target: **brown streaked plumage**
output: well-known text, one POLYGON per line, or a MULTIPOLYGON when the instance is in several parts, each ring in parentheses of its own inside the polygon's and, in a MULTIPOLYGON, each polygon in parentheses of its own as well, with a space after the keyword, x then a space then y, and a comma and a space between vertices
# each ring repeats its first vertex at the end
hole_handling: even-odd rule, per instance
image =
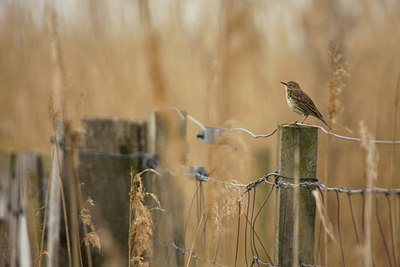
MULTIPOLYGON (((320 120, 331 129, 331 128, 325 120, 315 105, 313 101, 300 87, 295 81, 290 81, 286 83, 284 82, 280 82, 285 86, 286 92, 286 96, 287 102, 292 111, 300 115, 305 117, 302 123, 306 120, 309 115, 314 116, 320 120)), ((298 121, 293 122, 297 123, 298 121)))

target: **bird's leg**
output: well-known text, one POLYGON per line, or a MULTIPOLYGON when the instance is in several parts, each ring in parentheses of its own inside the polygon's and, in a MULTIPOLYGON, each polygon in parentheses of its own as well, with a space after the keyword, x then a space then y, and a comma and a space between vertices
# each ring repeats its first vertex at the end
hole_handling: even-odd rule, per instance
POLYGON ((303 124, 307 118, 309 116, 307 115, 301 123, 303 124))
POLYGON ((298 120, 295 121, 288 124, 290 125, 295 125, 299 122, 298 121, 298 120))

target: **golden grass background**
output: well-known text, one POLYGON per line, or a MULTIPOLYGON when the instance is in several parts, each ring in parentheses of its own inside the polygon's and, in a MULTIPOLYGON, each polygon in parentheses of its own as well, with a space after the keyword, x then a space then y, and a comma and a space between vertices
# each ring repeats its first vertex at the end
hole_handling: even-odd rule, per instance
MULTIPOLYGON (((82 115, 146 118, 148 110, 169 107, 182 109, 206 125, 226 127, 243 127, 259 134, 271 132, 278 124, 295 121, 299 117, 288 109, 281 81, 295 80, 314 100, 321 113, 328 119, 329 86, 341 89, 341 93, 331 101, 339 101, 342 109, 335 119, 334 132, 359 137, 359 121, 364 121, 367 129, 378 140, 399 140, 398 98, 400 94, 400 34, 400 1, 197 1, 193 0, 161 1, 143 1, 33 2, 21 1, 1 1, 0 21, 0 150, 30 149, 50 154, 50 138, 53 132, 49 111, 49 102, 60 101, 54 110, 75 119, 82 115), (336 48, 348 76, 336 75, 331 53, 336 48), (55 60, 57 50, 54 46, 54 25, 56 30, 62 62, 55 60), (58 23, 51 22, 55 14, 58 23)), ((205 166, 217 177, 225 180, 235 179, 245 183, 275 168, 276 137, 255 140, 244 134, 236 134, 232 142, 240 148, 237 152, 226 146, 215 147, 205 145, 195 138, 196 126, 188 123, 188 141, 190 145, 188 164, 205 166)), ((366 172, 365 153, 358 142, 341 140, 320 134, 317 177, 327 185, 358 188, 366 185, 366 172)), ((400 187, 399 148, 388 145, 378 145, 377 187, 400 187)), ((310 118, 305 122, 321 125, 316 119, 310 118)), ((328 212, 334 220, 334 203, 328 212)), ((190 193, 194 186, 189 183, 184 186, 190 193)), ((376 250, 382 249, 377 236, 376 250)), ((350 225, 344 232, 352 233, 350 225)), ((220 252, 225 256, 230 252, 220 252)))

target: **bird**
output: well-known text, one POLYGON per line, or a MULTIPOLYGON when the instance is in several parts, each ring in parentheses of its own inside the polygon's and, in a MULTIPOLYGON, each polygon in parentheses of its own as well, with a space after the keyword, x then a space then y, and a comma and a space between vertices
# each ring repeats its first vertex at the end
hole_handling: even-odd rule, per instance
MULTIPOLYGON (((304 123, 308 116, 313 116, 317 118, 323 122, 327 126, 332 130, 330 126, 325 120, 315 105, 312 99, 300 88, 299 84, 294 81, 287 82, 280 82, 285 86, 286 92, 286 97, 287 103, 291 110, 296 113, 302 116, 305 116, 304 120, 300 123, 304 123)), ((299 121, 297 120, 292 124, 295 124, 299 121)))

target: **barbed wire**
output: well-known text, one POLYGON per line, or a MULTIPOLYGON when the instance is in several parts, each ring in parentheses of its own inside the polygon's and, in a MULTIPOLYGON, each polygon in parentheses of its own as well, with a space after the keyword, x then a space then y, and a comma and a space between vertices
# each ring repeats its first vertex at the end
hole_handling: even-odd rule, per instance
POLYGON ((208 259, 210 258, 201 257, 192 253, 186 251, 186 249, 179 247, 173 242, 172 241, 172 246, 178 251, 184 255, 189 256, 194 259, 198 259, 201 260, 206 261, 217 266, 226 267, 228 267, 229 266, 225 265, 219 263, 214 260, 208 259))
POLYGON ((298 178, 280 174, 276 172, 272 172, 267 174, 262 177, 252 181, 247 184, 242 184, 232 181, 225 181, 221 179, 209 177, 203 174, 195 174, 194 178, 202 181, 228 185, 238 188, 246 188, 245 193, 246 192, 258 186, 264 182, 270 185, 277 187, 285 186, 288 187, 304 187, 312 189, 320 188, 323 191, 336 191, 339 193, 345 193, 350 195, 357 194, 373 193, 380 194, 385 194, 389 195, 394 194, 400 194, 400 188, 391 189, 383 188, 371 188, 353 189, 339 186, 337 187, 329 187, 319 182, 317 178, 311 177, 300 177, 298 178), (280 178, 295 180, 299 180, 299 183, 292 183, 285 181, 280 181, 279 177, 280 178), (274 177, 274 181, 270 181, 271 177, 274 177), (305 180, 312 180, 315 182, 303 181, 305 180))

